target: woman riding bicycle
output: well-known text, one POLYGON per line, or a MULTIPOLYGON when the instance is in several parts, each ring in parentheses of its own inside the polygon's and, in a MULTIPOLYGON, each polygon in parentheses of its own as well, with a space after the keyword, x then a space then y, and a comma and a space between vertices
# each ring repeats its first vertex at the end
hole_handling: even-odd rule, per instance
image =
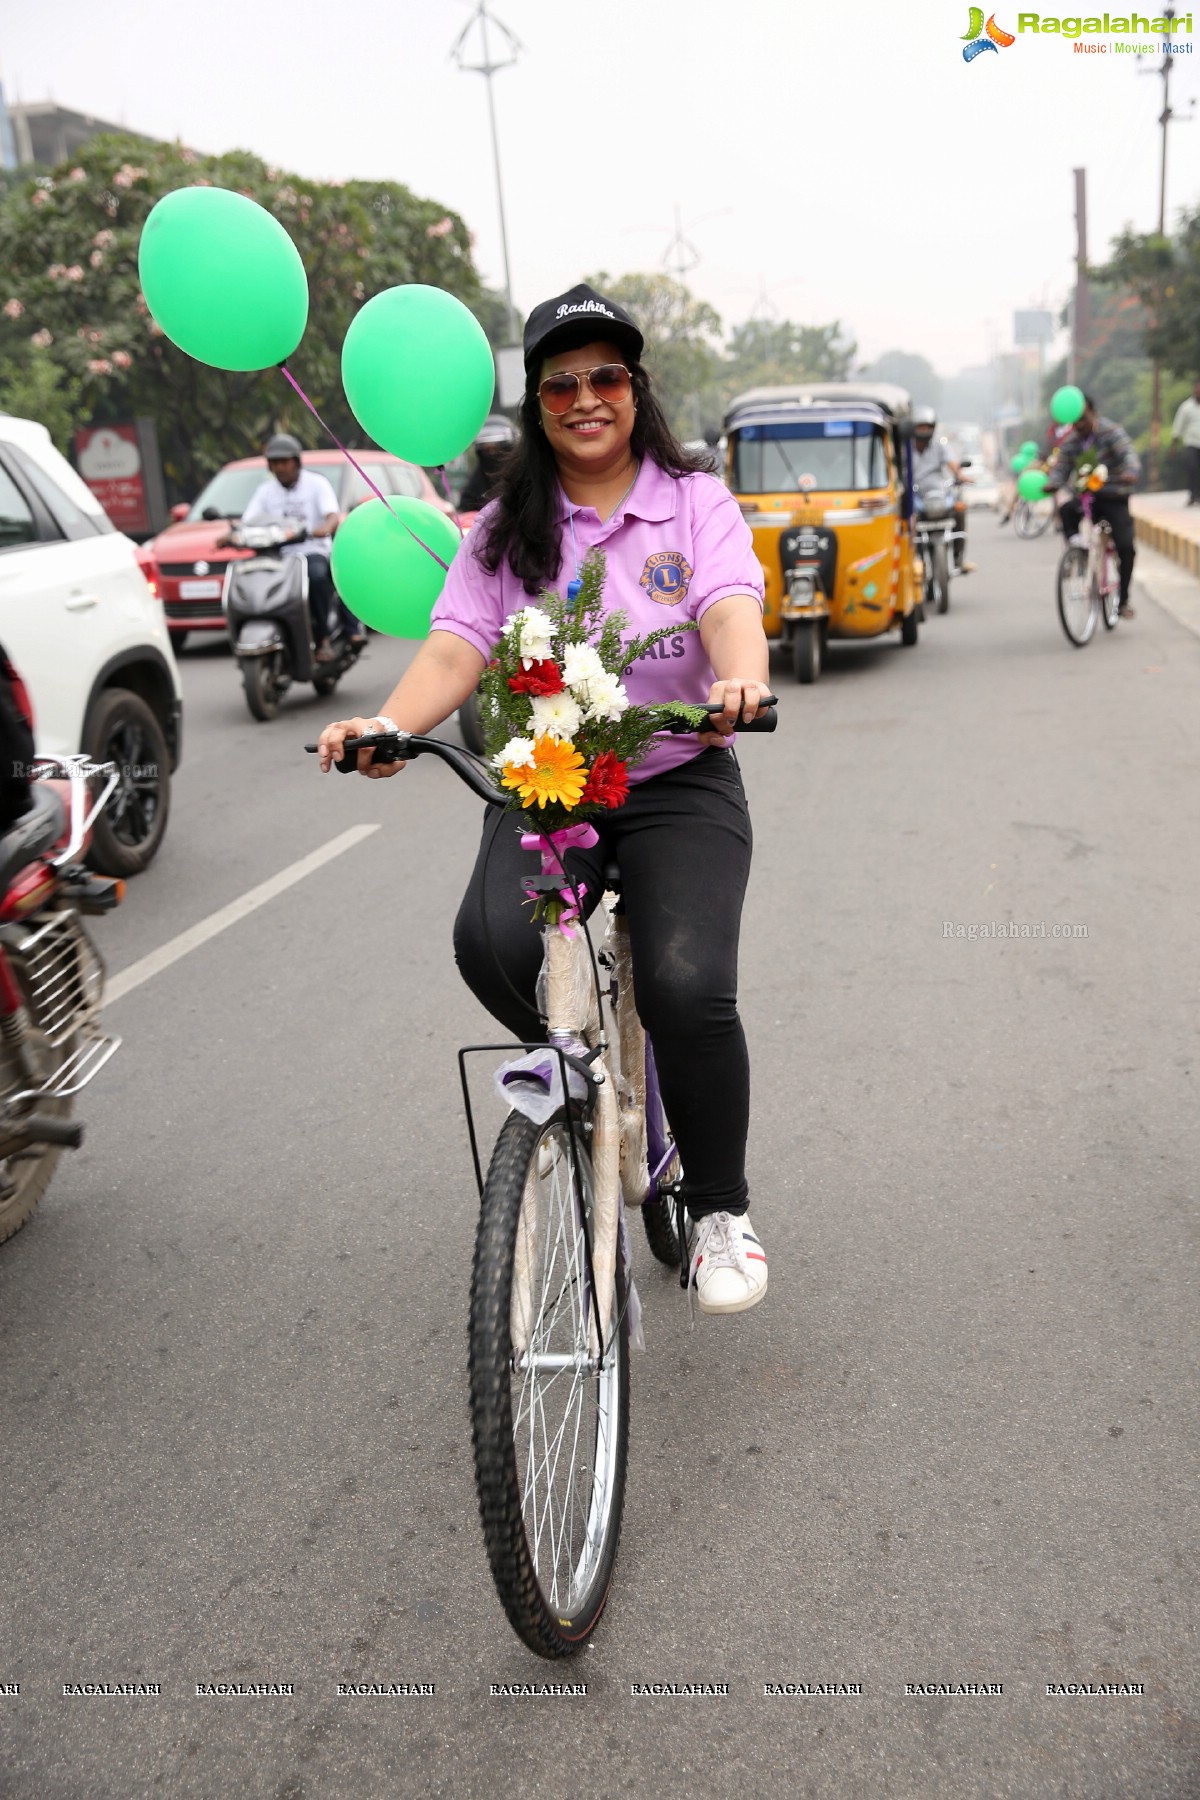
MULTIPOLYGON (((473 693, 506 620, 543 589, 577 580, 587 550, 601 545, 607 560, 605 611, 621 610, 638 636, 678 619, 681 634, 662 640, 624 675, 632 701, 721 702, 709 732, 663 739, 631 773, 629 799, 598 821, 599 844, 566 852, 566 871, 586 886, 585 913, 599 902, 606 859, 619 860, 640 1014, 652 1042, 663 1099, 685 1173, 693 1285, 702 1312, 736 1312, 756 1304, 767 1288, 767 1261, 749 1221, 745 1157, 749 1107, 749 1061, 736 998, 738 936, 753 839, 741 776, 730 741, 739 714, 752 719, 768 693, 768 648, 762 624, 763 579, 749 530, 731 494, 674 439, 642 363, 643 333, 619 304, 583 284, 533 309, 523 332, 526 384, 518 442, 501 473, 498 490, 452 564, 426 640, 376 719, 354 718, 327 726, 320 737, 321 767, 328 771, 347 738, 384 728, 427 734, 473 693)), ((535 998, 542 942, 519 898, 527 857, 511 817, 489 808, 478 859, 454 928, 455 953, 463 978, 497 1021, 523 1041, 544 1033, 535 998)), ((359 772, 386 779, 404 764, 373 765, 363 749, 359 772)))

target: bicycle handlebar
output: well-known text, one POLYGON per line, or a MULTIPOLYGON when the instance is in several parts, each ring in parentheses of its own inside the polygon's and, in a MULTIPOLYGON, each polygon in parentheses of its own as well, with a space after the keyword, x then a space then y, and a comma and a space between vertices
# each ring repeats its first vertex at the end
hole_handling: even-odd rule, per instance
MULTIPOLYGON (((461 747, 436 738, 401 732, 373 734, 345 740, 342 757, 333 765, 343 774, 358 770, 357 753, 361 748, 373 748, 372 764, 383 764, 412 760, 421 754, 432 753, 449 766, 477 796, 490 805, 507 808, 511 798, 499 792, 470 753, 461 747)), ((773 732, 777 727, 776 696, 770 695, 764 710, 757 713, 752 721, 740 721, 737 729, 746 732, 773 732)), ((684 720, 675 720, 662 727, 665 734, 682 735, 697 729, 684 720)), ((723 710, 721 703, 710 703, 703 709, 712 715, 723 710)), ((311 742, 305 745, 306 753, 317 753, 319 746, 311 742)))

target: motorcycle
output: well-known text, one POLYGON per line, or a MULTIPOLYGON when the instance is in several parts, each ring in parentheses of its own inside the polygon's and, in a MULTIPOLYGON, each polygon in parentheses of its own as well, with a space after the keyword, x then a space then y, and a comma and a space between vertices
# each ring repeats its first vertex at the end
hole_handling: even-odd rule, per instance
POLYGON ((316 659, 308 600, 309 572, 305 556, 283 556, 283 547, 307 537, 307 527, 300 521, 271 521, 234 526, 228 537, 232 546, 253 550, 253 557, 230 562, 226 571, 222 599, 229 635, 242 675, 248 707, 253 717, 264 722, 275 717, 282 699, 294 681, 310 682, 318 694, 328 697, 364 649, 338 629, 330 640, 333 656, 325 662, 316 659))
POLYGON ((85 1126, 71 1117, 74 1099, 114 1055, 122 1040, 103 1031, 100 1016, 106 970, 82 920, 112 910, 124 897, 124 881, 95 875, 82 865, 93 824, 118 782, 116 766, 79 755, 60 758, 38 757, 31 767, 30 808, 0 836, 0 1243, 24 1225, 47 1188, 62 1150, 81 1146, 85 1126), (108 778, 97 800, 91 799, 89 783, 100 775, 108 778))
POLYGON ((955 546, 963 541, 965 535, 957 529, 952 495, 945 487, 931 487, 915 495, 914 527, 916 546, 924 563, 924 592, 936 612, 943 614, 948 611, 951 567, 955 557, 955 546))

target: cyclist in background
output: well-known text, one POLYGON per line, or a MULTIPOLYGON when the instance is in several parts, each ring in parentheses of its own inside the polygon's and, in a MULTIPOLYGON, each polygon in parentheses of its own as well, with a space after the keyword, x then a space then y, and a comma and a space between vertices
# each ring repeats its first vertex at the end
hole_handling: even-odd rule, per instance
POLYGON ((1129 498, 1141 475, 1141 461, 1127 432, 1115 422, 1099 415, 1094 400, 1086 395, 1084 411, 1077 423, 1062 437, 1047 473, 1047 492, 1063 496, 1059 501, 1062 532, 1068 542, 1077 541, 1083 516, 1083 502, 1075 493, 1067 491, 1081 461, 1103 465, 1107 473, 1103 486, 1092 495, 1091 508, 1092 519, 1109 523, 1118 560, 1120 616, 1129 620, 1135 613, 1128 598, 1136 552, 1129 498))

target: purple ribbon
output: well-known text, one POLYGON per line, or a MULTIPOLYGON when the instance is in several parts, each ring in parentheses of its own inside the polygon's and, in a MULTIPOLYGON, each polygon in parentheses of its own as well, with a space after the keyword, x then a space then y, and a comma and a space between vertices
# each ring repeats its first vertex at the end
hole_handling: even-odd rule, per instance
MULTIPOLYGON (((445 571, 450 566, 427 544, 393 511, 386 498, 349 449, 343 444, 317 411, 311 400, 293 376, 285 363, 281 363, 279 367, 285 378, 331 439, 356 470, 376 497, 383 501, 388 512, 433 559, 445 571)), ((455 523, 462 537, 462 530, 455 513, 455 523)), ((446 479, 443 472, 443 486, 446 479)))

